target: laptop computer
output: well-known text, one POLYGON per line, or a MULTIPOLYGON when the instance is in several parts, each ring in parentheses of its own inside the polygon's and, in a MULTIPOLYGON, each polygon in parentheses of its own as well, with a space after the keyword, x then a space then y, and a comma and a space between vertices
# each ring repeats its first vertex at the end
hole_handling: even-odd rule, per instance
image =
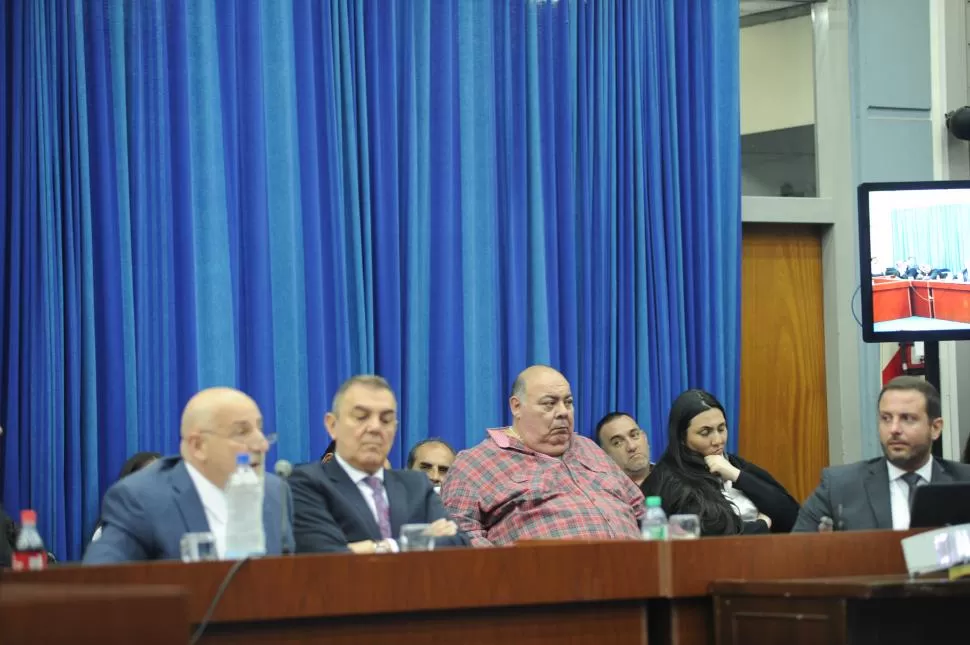
POLYGON ((970 523, 970 482, 956 482, 941 484, 929 484, 916 488, 911 514, 910 528, 929 528, 970 523))

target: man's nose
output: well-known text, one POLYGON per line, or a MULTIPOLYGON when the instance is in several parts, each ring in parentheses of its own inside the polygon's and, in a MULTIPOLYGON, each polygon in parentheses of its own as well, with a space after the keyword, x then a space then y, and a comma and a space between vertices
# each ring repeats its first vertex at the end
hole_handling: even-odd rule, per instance
POLYGON ((432 482, 438 484, 442 483, 443 478, 441 477, 441 473, 438 467, 433 467, 429 472, 429 477, 432 482))

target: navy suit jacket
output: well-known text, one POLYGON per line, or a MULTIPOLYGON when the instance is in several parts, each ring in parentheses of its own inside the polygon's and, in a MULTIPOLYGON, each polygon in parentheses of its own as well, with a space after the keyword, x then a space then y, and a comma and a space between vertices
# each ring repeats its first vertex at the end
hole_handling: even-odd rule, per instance
MULTIPOLYGON (((349 543, 367 540, 382 540, 381 532, 373 514, 359 489, 335 458, 325 463, 314 463, 298 466, 289 478, 294 500, 294 533, 297 552, 347 552, 349 543)), ((389 506, 392 537, 398 537, 402 525, 412 523, 428 523, 448 517, 438 494, 434 492, 431 482, 425 474, 417 471, 384 470, 384 484, 389 506)), ((468 544, 468 537, 460 531, 456 536, 437 538, 435 547, 464 546, 468 544)))
MULTIPOLYGON (((870 460, 827 468, 822 471, 821 483, 801 508, 792 532, 816 532, 823 515, 831 518, 840 530, 872 530, 893 528, 888 469, 884 456, 870 460)), ((970 465, 934 458, 933 462, 931 484, 970 481, 970 465)))
MULTIPOLYGON (((105 495, 102 508, 102 531, 99 538, 91 543, 84 556, 83 564, 104 564, 134 561, 180 559, 180 539, 187 532, 206 532, 210 530, 201 500, 182 458, 175 456, 161 459, 147 467, 116 482, 105 495)), ((292 521, 292 503, 289 490, 277 476, 267 473, 265 477, 265 490, 263 516, 267 554, 276 555, 281 554, 284 541, 289 551, 293 552, 292 521), (283 526, 283 495, 287 496, 287 516, 285 536, 283 526)))

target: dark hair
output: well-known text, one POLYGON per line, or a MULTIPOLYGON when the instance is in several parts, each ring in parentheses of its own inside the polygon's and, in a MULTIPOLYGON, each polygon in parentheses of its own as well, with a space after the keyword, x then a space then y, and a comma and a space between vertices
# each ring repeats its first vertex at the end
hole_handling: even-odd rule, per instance
POLYGON ((121 470, 118 477, 119 480, 142 469, 146 466, 162 457, 161 453, 153 452, 138 452, 133 455, 126 461, 121 470))
POLYGON ((411 449, 408 455, 406 468, 411 470, 416 460, 416 454, 419 448, 425 445, 432 444, 439 444, 447 448, 454 456, 456 453, 452 446, 442 439, 433 437, 418 441, 411 449))
POLYGON ((623 417, 627 417, 633 419, 632 415, 619 411, 612 411, 603 416, 595 426, 595 437, 598 444, 602 447, 601 433, 604 426, 616 419, 623 417))
POLYGON ((963 452, 962 459, 963 463, 970 464, 970 438, 969 436, 963 452))
POLYGON ((885 393, 892 390, 901 391, 917 391, 924 396, 926 413, 931 422, 936 419, 942 417, 942 407, 940 394, 934 385, 928 381, 920 377, 904 375, 895 377, 882 387, 877 402, 877 408, 885 393))
MULTIPOLYGON (((719 477, 710 473, 701 455, 686 446, 686 434, 691 421, 698 415, 710 409, 716 409, 724 413, 723 405, 710 393, 699 389, 692 389, 684 392, 676 398, 671 407, 668 420, 668 445, 643 486, 646 496, 657 495, 661 497, 663 506, 668 513, 695 513, 699 516, 703 535, 723 535, 740 533, 742 526, 741 521, 731 504, 722 493, 722 483, 719 477)), ((724 455, 733 465, 738 466, 737 459, 724 455)))

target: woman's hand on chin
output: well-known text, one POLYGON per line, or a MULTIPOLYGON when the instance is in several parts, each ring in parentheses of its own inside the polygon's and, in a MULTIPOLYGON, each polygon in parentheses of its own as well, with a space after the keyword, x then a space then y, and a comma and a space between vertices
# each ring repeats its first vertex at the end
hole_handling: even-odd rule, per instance
POLYGON ((741 471, 730 463, 722 454, 714 454, 703 457, 710 472, 718 476, 723 480, 735 482, 740 475, 741 471))

